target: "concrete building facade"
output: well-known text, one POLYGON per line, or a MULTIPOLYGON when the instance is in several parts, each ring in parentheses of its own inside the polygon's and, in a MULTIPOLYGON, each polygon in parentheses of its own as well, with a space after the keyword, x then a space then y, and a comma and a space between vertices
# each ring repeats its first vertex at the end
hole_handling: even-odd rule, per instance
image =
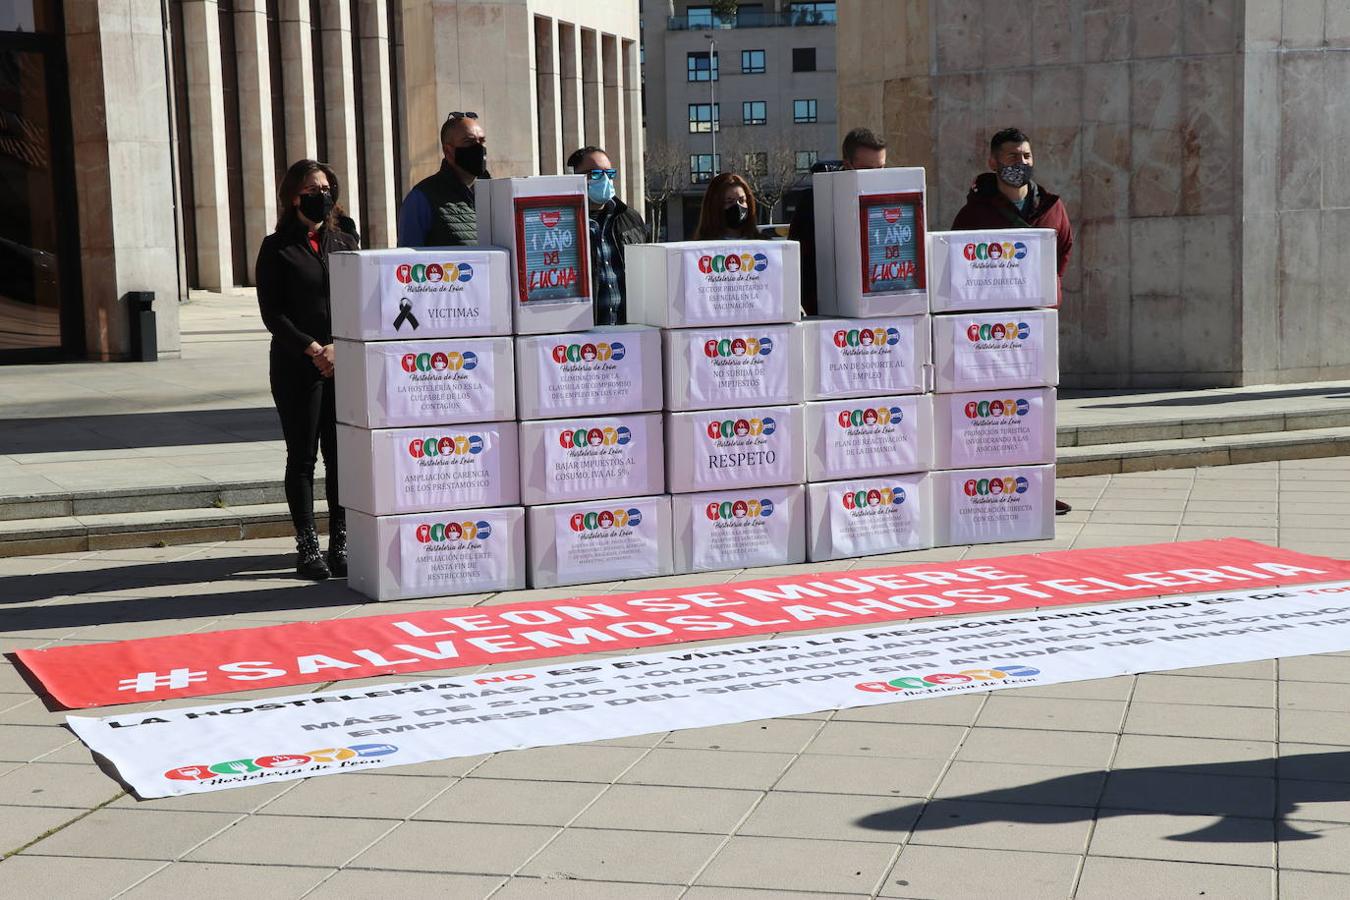
POLYGON ((1019 126, 1033 138, 1038 179, 1064 198, 1078 238, 1064 284, 1061 330, 1063 385, 1084 388, 1223 386, 1350 378, 1350 260, 1339 247, 1350 223, 1350 168, 1344 149, 1350 128, 1350 4, 1327 0, 1090 0, 1009 0, 991 5, 978 0, 853 0, 839 9, 840 120, 879 122, 892 146, 891 163, 928 168, 930 227, 948 227, 975 174, 985 169, 989 135, 1007 125, 1019 126))
MULTIPOLYGON (((773 198, 803 180, 812 163, 838 157, 836 101, 835 2, 738 2, 736 16, 720 16, 706 0, 644 0, 642 23, 649 175, 653 197, 669 192, 661 224, 669 239, 678 240, 693 234, 705 183, 720 170, 746 174, 756 188, 773 198)), ((773 214, 774 221, 787 221, 781 204, 773 214)), ((763 211, 762 221, 770 221, 770 211, 763 211)))
POLYGON ((177 304, 189 289, 219 290, 250 284, 258 246, 276 222, 276 186, 289 163, 308 156, 330 162, 341 180, 344 206, 357 222, 366 247, 389 247, 396 239, 397 208, 406 190, 440 164, 438 128, 450 110, 477 111, 488 133, 489 167, 498 176, 559 172, 567 153, 585 143, 605 145, 621 169, 624 195, 643 208, 637 0, 16 0, 0 6, 0 202, 0 362, 56 356, 124 360, 134 349, 129 293, 154 292, 159 355, 178 354, 177 304))

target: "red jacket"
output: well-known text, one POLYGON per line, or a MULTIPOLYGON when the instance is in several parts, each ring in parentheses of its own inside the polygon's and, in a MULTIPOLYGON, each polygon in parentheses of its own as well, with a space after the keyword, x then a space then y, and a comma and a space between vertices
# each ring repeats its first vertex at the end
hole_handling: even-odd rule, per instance
POLYGON ((995 173, 987 172, 978 176, 967 197, 967 201, 954 220, 950 230, 972 230, 1029 227, 1055 229, 1057 236, 1057 271, 1059 284, 1059 295, 1062 300, 1062 276, 1067 267, 1074 239, 1066 209, 1060 197, 1045 190, 1033 182, 1031 186, 1032 198, 1031 214, 1023 217, 1010 201, 999 191, 995 173))

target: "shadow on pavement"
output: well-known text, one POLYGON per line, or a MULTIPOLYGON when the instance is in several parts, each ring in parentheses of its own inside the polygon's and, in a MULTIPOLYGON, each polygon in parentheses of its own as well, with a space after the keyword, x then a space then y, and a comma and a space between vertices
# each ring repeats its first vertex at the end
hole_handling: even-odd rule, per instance
MULTIPOLYGON (((1194 394, 1178 397, 1167 397, 1092 405, 1089 409, 1127 409, 1144 407, 1205 406, 1259 400, 1270 400, 1320 396, 1330 400, 1350 399, 1350 393, 1344 393, 1341 388, 1330 388, 1323 386, 1294 389, 1277 389, 1266 391, 1244 391, 1238 394, 1236 389, 1223 389, 1204 395, 1194 394)), ((1083 397, 1102 396, 1096 392, 1065 392, 1064 396, 1083 397)))
POLYGON ((231 557, 209 558, 187 558, 173 561, 151 562, 89 570, 58 569, 46 572, 0 578, 0 604, 24 603, 92 593, 124 593, 177 585, 228 585, 233 584, 242 586, 256 580, 284 580, 293 577, 294 554, 241 555, 231 557))
POLYGON ((7 419, 0 420, 0 454, 44 453, 58 451, 65 453, 82 451, 234 443, 281 439, 281 433, 276 411, 269 407, 224 409, 7 419))
POLYGON ((1205 827, 1168 836, 1169 841, 1237 843, 1314 840, 1322 837, 1285 821, 1301 804, 1350 802, 1350 754, 1348 750, 1245 761, 1084 772, 1017 786, 910 804, 857 819, 856 824, 869 830, 926 832, 991 823, 1018 825, 1056 824, 1135 815, 1164 815, 1218 817, 1217 821, 1205 827))

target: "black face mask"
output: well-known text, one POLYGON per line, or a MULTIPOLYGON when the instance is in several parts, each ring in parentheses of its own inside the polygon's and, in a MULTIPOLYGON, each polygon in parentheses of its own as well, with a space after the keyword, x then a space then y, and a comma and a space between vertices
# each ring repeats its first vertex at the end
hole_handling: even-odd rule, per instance
POLYGON ((1021 187, 1032 181, 1034 174, 1033 166, 1029 164, 1016 163, 999 168, 998 176, 1003 182, 1013 187, 1021 187))
POLYGON ((316 192, 318 193, 300 194, 298 207, 301 214, 311 222, 321 225, 325 222, 335 205, 335 200, 329 192, 316 192))
POLYGON ((749 211, 747 207, 738 204, 734 204, 724 209, 724 221, 728 228, 733 229, 739 229, 745 224, 749 217, 749 211))
POLYGON ((486 149, 484 145, 475 143, 467 146, 455 148, 454 155, 454 164, 475 178, 482 177, 486 174, 486 149))

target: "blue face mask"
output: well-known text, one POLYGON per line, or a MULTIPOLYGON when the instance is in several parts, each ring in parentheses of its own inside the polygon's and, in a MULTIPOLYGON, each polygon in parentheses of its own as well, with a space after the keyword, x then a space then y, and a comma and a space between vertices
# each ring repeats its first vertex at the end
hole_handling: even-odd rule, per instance
POLYGON ((587 189, 589 200, 596 205, 604 205, 615 197, 615 187, 614 180, 609 177, 600 177, 602 178, 588 180, 587 189))

